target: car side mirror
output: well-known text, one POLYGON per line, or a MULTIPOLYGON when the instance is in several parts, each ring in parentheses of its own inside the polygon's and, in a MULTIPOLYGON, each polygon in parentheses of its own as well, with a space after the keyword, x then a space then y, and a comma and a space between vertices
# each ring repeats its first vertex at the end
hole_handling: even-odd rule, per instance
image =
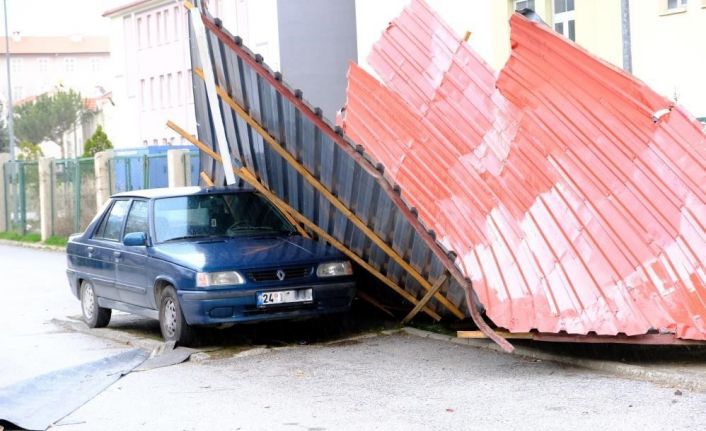
POLYGON ((133 232, 125 235, 123 239, 123 244, 126 246, 143 246, 147 245, 147 234, 144 232, 133 232))

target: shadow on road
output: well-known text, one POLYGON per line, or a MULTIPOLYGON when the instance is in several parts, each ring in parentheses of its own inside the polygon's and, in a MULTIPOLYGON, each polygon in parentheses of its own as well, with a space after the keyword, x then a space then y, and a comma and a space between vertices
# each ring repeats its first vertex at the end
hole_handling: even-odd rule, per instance
MULTIPOLYGON (((397 322, 385 317, 381 317, 380 313, 360 301, 355 301, 350 314, 330 316, 299 321, 281 321, 240 324, 225 328, 199 328, 199 347, 237 348, 248 348, 255 346, 280 347, 290 345, 299 345, 323 343, 356 336, 360 334, 395 328, 399 326, 397 322)), ((126 314, 115 313, 107 329, 120 331, 136 337, 162 340, 158 321, 126 314)))

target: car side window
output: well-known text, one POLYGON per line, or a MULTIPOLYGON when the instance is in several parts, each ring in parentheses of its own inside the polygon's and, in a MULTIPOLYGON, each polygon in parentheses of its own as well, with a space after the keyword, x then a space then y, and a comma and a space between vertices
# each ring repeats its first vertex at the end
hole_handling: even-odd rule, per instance
POLYGON ((135 232, 148 232, 148 202, 146 201, 135 200, 132 205, 128 214, 126 224, 124 235, 135 232))
POLYGON ((129 200, 117 200, 113 205, 108 216, 104 218, 95 236, 99 238, 117 241, 120 239, 120 235, 125 218, 129 205, 129 200))

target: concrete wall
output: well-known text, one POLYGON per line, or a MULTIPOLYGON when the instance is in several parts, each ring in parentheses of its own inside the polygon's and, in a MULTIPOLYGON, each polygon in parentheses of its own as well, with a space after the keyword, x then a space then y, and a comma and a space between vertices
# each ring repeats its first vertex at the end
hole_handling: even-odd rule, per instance
POLYGON ((311 103, 322 108, 325 116, 333 121, 336 113, 344 104, 347 84, 346 74, 349 61, 357 61, 356 36, 356 12, 355 0, 278 0, 277 5, 278 10, 280 62, 282 72, 286 81, 293 86, 302 90, 306 99, 311 103))

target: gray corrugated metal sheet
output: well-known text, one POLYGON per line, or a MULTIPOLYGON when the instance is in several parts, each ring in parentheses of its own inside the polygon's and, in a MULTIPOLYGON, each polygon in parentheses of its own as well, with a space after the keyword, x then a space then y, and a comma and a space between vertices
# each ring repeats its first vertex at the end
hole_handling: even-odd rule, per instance
MULTIPOLYGON (((420 232, 426 232, 413 215, 415 211, 399 204, 400 200, 380 173, 382 166, 374 166, 371 160, 338 132, 321 114, 319 109, 312 107, 302 100, 301 92, 292 89, 265 65, 259 55, 255 55, 242 45, 239 38, 233 37, 206 15, 205 22, 216 81, 241 106, 355 214, 431 283, 443 275, 445 266, 438 257, 447 251, 437 249, 435 254, 430 246, 430 236, 423 237, 420 232)), ((427 291, 376 245, 276 153, 263 138, 221 100, 222 118, 234 164, 246 166, 277 196, 357 254, 375 268, 419 299, 427 291)), ((212 121, 204 82, 194 75, 194 98, 199 139, 217 152, 212 121)), ((442 287, 441 293, 466 314, 465 290, 456 279, 442 287)), ((202 151, 200 157, 202 170, 217 184, 225 184, 223 167, 202 151)), ((445 308, 433 298, 428 306, 440 314, 448 314, 445 308)), ((192 37, 192 68, 201 68, 192 37)))

